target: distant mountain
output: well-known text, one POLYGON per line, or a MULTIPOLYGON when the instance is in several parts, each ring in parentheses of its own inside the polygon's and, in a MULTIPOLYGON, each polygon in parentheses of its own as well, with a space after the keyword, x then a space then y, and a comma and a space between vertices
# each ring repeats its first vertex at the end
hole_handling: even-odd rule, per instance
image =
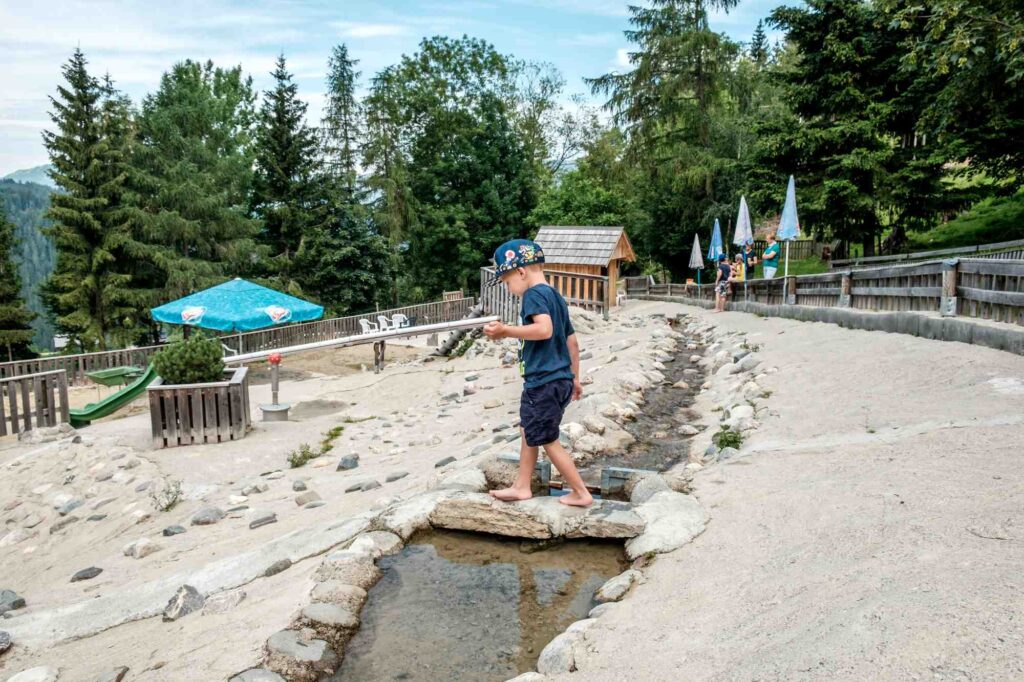
POLYGON ((47 173, 51 168, 49 164, 27 169, 17 170, 7 175, 0 179, 11 180, 23 183, 35 183, 49 187, 52 189, 57 187, 47 173))
MULTIPOLYGON (((35 331, 34 343, 39 349, 52 350, 55 331, 39 297, 40 286, 48 278, 54 267, 56 254, 52 240, 41 232, 49 223, 44 216, 50 204, 51 187, 32 182, 17 182, 5 179, 0 181, 0 203, 10 221, 14 223, 17 243, 15 253, 22 277, 22 296, 30 310, 39 314, 32 326, 35 331)), ((34 172, 44 167, 18 173, 34 172)))

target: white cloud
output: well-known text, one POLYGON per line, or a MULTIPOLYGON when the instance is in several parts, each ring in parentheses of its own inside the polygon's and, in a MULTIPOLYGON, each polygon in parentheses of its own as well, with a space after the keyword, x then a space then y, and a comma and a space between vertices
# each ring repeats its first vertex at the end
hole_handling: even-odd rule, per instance
POLYGON ((605 46, 613 43, 620 39, 621 35, 613 33, 599 33, 597 34, 580 34, 563 41, 568 44, 587 47, 594 46, 605 46))
POLYGON ((388 23, 369 23, 342 21, 338 21, 331 24, 334 28, 338 29, 343 37, 356 38, 366 38, 391 37, 405 35, 408 31, 408 27, 402 24, 388 23))
POLYGON ((629 48, 619 48, 616 52, 615 65, 624 68, 631 68, 631 64, 629 58, 629 48))

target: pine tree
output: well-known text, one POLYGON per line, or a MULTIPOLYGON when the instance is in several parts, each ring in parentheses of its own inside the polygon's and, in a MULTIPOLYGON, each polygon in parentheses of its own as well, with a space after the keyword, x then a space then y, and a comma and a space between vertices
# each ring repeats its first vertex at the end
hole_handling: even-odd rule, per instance
POLYGON ((314 204, 314 182, 318 167, 315 131, 305 124, 306 104, 297 97, 297 88, 286 68, 284 55, 278 58, 273 74, 274 87, 266 93, 259 113, 255 147, 256 171, 253 185, 252 211, 263 223, 262 241, 269 247, 272 257, 284 256, 281 271, 287 270, 287 259, 296 252, 304 235, 316 225, 317 217, 314 204))
POLYGON ((177 64, 162 76, 158 91, 144 98, 138 120, 138 139, 131 162, 129 221, 144 246, 137 255, 145 274, 138 285, 153 306, 216 284, 231 276, 245 276, 256 271, 260 256, 254 240, 259 226, 248 216, 247 205, 252 183, 254 100, 250 79, 242 77, 241 67, 226 69, 187 60, 177 64))
POLYGON ((8 221, 0 204, 0 343, 6 350, 6 359, 10 361, 35 356, 28 347, 34 333, 30 325, 35 315, 27 309, 25 303, 19 296, 21 283, 17 265, 13 257, 15 246, 14 225, 8 221))
POLYGON ((123 343, 136 337, 139 299, 132 282, 132 236, 121 213, 126 171, 126 157, 131 135, 130 110, 126 99, 114 90, 109 78, 102 84, 88 73, 85 55, 77 49, 62 70, 67 86, 58 86, 58 98, 50 97, 54 111, 50 114, 58 132, 45 131, 42 136, 53 166, 52 177, 62 191, 54 193, 47 217, 54 222, 47 232, 57 247, 57 264, 44 289, 44 301, 56 317, 57 327, 86 350, 105 349, 110 342, 123 343))
POLYGON ((766 34, 763 27, 763 20, 759 20, 752 36, 749 51, 749 55, 752 60, 759 65, 763 66, 768 62, 769 56, 769 48, 766 34))
POLYGON ((320 128, 323 174, 328 181, 336 203, 352 203, 357 195, 357 159, 361 148, 362 126, 362 107, 354 95, 360 74, 354 69, 360 60, 351 59, 346 45, 340 44, 334 48, 328 63, 327 90, 327 99, 324 117, 320 128))

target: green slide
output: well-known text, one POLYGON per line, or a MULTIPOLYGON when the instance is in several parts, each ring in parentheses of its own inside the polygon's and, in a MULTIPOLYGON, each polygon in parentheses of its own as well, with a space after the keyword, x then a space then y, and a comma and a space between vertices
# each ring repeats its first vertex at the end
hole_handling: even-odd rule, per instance
POLYGON ((147 387, 157 376, 156 372, 152 365, 148 365, 138 378, 121 390, 96 403, 91 403, 80 409, 73 409, 69 411, 71 425, 77 428, 89 425, 91 421, 105 417, 120 409, 134 400, 144 393, 147 387))

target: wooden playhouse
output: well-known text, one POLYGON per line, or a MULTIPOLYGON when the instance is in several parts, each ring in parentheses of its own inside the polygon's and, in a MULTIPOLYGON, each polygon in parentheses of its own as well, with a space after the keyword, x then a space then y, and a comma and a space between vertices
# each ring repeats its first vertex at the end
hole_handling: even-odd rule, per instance
POLYGON ((623 227, 585 226, 543 226, 534 238, 545 254, 545 272, 549 284, 561 293, 569 304, 605 313, 615 305, 620 261, 636 261, 636 256, 626 233, 623 227))

